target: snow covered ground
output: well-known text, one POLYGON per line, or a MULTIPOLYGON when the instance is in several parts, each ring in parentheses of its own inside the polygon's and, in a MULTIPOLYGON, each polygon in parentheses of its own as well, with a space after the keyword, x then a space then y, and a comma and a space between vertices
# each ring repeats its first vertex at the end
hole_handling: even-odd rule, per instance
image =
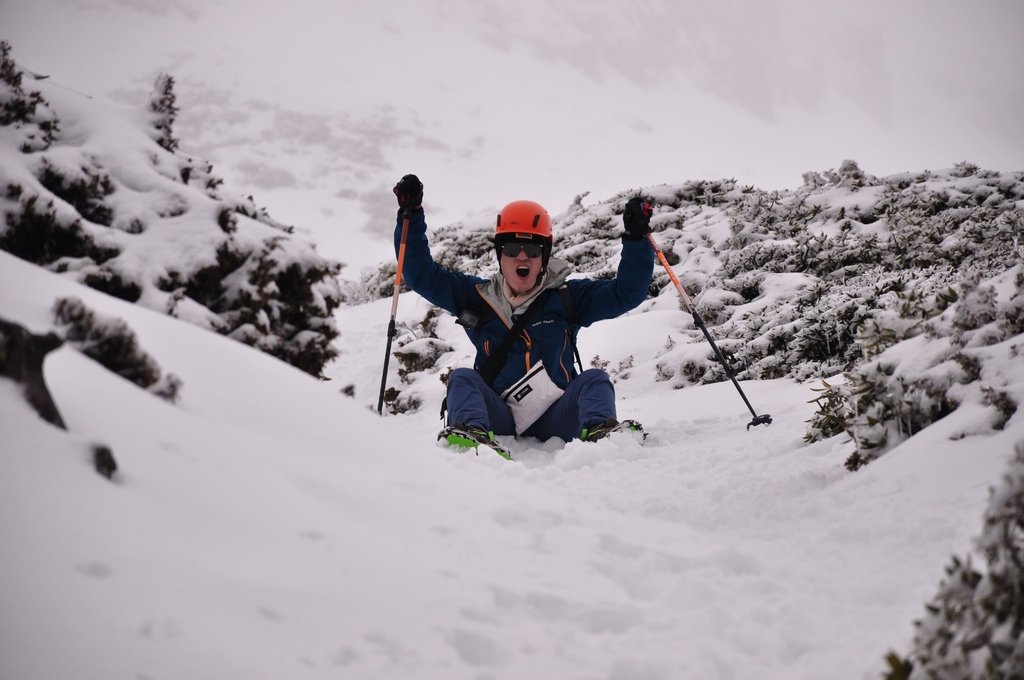
MULTIPOLYGON (((65 346, 47 359, 46 376, 70 432, 63 432, 39 420, 10 381, 0 380, 3 471, 0 475, 0 538, 4 547, 0 600, 0 678, 606 678, 610 679, 877 678, 889 648, 904 650, 950 555, 969 551, 988 493, 1024 429, 1019 415, 998 435, 948 439, 973 413, 964 407, 856 474, 842 468, 850 447, 839 439, 806 446, 802 441, 814 386, 785 380, 743 383, 753 405, 774 417, 772 426, 745 429, 750 416, 730 383, 674 391, 668 383, 619 379, 620 415, 640 418, 652 433, 645 447, 626 437, 595 443, 510 442, 517 460, 456 454, 434 443, 437 400, 412 415, 380 417, 374 412, 390 300, 339 310, 341 354, 325 383, 225 337, 96 292, 0 252, 0 316, 44 332, 54 297, 74 295, 99 312, 126 319, 146 351, 184 382, 177 406, 154 397, 65 346), (112 484, 89 469, 89 445, 109 444, 122 469, 112 484), (354 399, 340 392, 352 383, 354 399)), ((591 351, 642 342, 630 331, 673 313, 647 305, 636 313, 583 331, 580 344, 591 351)), ((399 321, 422 319, 425 302, 403 293, 399 321)))

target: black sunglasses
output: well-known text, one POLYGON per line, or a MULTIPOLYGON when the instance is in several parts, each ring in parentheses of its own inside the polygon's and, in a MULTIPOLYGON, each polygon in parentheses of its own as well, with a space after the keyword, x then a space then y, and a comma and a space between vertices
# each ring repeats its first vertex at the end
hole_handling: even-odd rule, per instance
POLYGON ((526 256, 530 258, 536 258, 542 255, 543 250, 541 245, 533 243, 525 243, 513 242, 502 244, 501 251, 502 255, 509 257, 517 257, 520 252, 525 252, 526 256))

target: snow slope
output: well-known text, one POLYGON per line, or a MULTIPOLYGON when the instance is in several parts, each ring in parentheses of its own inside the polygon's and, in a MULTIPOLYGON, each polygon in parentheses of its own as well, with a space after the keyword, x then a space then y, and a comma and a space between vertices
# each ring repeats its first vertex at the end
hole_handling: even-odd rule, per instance
MULTIPOLYGON (((784 380, 744 383, 751 402, 774 415, 774 425, 746 430, 748 415, 730 383, 675 390, 663 383, 620 384, 621 413, 640 416, 654 434, 645 448, 626 438, 590 444, 517 443, 517 461, 453 453, 432 443, 438 424, 433 406, 412 415, 381 417, 366 409, 379 375, 387 300, 339 311, 345 343, 331 382, 322 382, 229 339, 104 295, 0 252, 0 315, 42 333, 54 297, 75 295, 98 311, 126 319, 146 351, 183 381, 179 404, 170 406, 64 346, 47 360, 45 374, 71 432, 63 433, 37 418, 6 379, 0 380, 4 472, 0 477, 0 535, 5 553, 0 589, 0 678, 350 677, 355 678, 877 678, 886 649, 905 646, 950 553, 967 551, 991 485, 1024 427, 1019 416, 998 436, 946 439, 970 410, 957 411, 857 474, 844 471, 842 443, 802 444, 812 387, 784 380), (122 470, 112 484, 89 470, 88 444, 110 444, 122 470), (340 395, 344 375, 356 386, 356 399, 340 395)), ((589 328, 582 342, 625 337, 630 317, 589 328)), ((399 314, 407 322, 422 317, 421 300, 404 293, 399 314)))

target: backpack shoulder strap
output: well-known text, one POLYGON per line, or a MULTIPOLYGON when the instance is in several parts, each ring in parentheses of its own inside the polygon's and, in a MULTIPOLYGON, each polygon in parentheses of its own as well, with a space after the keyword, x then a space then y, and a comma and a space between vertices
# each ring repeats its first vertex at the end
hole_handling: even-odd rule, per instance
POLYGON ((516 317, 514 323, 501 343, 488 358, 480 370, 481 376, 487 384, 491 385, 504 365, 507 356, 515 340, 523 330, 532 314, 540 305, 547 293, 543 293, 536 299, 520 314, 516 317))
POLYGON ((490 305, 485 301, 479 287, 475 287, 473 295, 456 319, 456 323, 468 329, 473 329, 478 327, 490 319, 490 317, 495 315, 494 311, 490 305))
POLYGON ((575 307, 573 298, 567 284, 562 284, 557 290, 566 312, 567 319, 569 323, 574 325, 576 323, 575 314, 575 307))
POLYGON ((576 361, 580 371, 582 373, 583 367, 580 355, 578 351, 576 336, 576 330, 572 327, 576 326, 575 307, 574 300, 567 284, 563 284, 557 290, 558 293, 566 312, 568 327, 567 331, 576 361))

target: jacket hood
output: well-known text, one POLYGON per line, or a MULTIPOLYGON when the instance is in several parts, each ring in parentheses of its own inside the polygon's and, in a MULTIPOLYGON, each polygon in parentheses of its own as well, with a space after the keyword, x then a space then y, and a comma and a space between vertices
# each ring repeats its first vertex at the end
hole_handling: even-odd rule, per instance
MULTIPOLYGON (((508 326, 512 325, 513 308, 503 293, 504 278, 499 270, 491 279, 477 286, 480 294, 503 320, 508 326)), ((563 285, 571 271, 569 264, 563 259, 551 257, 545 272, 542 276, 540 284, 534 289, 530 297, 516 309, 522 310, 527 308, 544 291, 557 288, 563 285)))

